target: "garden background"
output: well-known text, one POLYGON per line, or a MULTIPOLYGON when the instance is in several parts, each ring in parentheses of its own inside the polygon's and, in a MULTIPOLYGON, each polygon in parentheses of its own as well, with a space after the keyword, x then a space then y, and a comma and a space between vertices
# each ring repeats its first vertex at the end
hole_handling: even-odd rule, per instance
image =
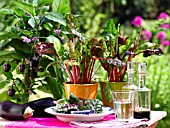
MULTIPOLYGON (((144 59, 141 55, 134 59, 134 61, 146 61, 148 66, 147 65, 147 70, 146 85, 151 89, 152 97, 151 96, 152 104, 152 110, 165 111, 170 112, 170 70, 169 62, 170 62, 169 48, 170 42, 170 0, 70 0, 71 13, 81 16, 79 18, 81 30, 85 35, 86 37, 91 38, 95 37, 100 39, 101 34, 106 23, 108 19, 113 18, 116 24, 120 23, 121 27, 122 33, 133 33, 134 29, 138 30, 138 26, 132 25, 132 21, 136 16, 140 16, 142 19, 143 30, 149 30, 151 33, 147 36, 151 38, 146 40, 156 43, 164 50, 164 55, 159 57, 155 56, 150 56, 152 57, 144 59), (162 11, 168 14, 160 21, 158 17, 162 11), (161 39, 163 38, 157 36, 158 32, 163 32, 164 38, 163 42, 161 39), (159 27, 160 22, 164 22, 168 25, 164 27, 159 27)), ((166 118, 165 118, 158 124, 157 128, 165 128, 170 126, 170 115, 168 114, 166 118)), ((3 25, 4 23, 9 17, 4 16, 0 18, 0 31, 7 29, 3 25)), ((11 0, 1 0, 0 8, 4 7, 4 6, 8 5, 11 0)), ((102 69, 97 72, 97 76, 102 75, 101 79, 105 79, 106 75, 102 69)), ((0 93, 3 93, 7 88, 4 89, 4 84, 2 87, 1 82, 0 87, 0 93)), ((135 81, 136 86, 137 84, 137 74, 136 72, 135 81)), ((0 95, 0 100, 4 99, 4 95, 0 95)), ((99 100, 101 98, 99 92, 98 96, 99 100)), ((1 76, 0 80, 3 81, 3 76, 1 76)), ((3 67, 1 64, 1 74, 3 67)), ((100 88, 99 91, 100 93, 100 88)))

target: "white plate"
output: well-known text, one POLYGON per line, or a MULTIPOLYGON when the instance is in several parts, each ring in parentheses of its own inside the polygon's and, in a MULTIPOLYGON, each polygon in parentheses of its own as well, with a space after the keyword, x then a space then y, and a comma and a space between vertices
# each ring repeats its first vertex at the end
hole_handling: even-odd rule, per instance
POLYGON ((76 121, 98 121, 104 118, 104 116, 106 116, 110 114, 113 114, 114 112, 115 111, 111 108, 109 107, 105 107, 101 108, 103 109, 103 112, 98 114, 87 114, 89 115, 81 114, 69 114, 59 113, 55 112, 56 106, 51 106, 53 107, 46 108, 45 111, 46 112, 50 114, 54 115, 60 120, 65 122, 76 121))

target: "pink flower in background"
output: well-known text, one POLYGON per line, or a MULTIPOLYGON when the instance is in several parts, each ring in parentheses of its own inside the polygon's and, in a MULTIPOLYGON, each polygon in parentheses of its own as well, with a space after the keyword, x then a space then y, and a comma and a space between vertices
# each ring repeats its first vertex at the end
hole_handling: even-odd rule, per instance
POLYGON ((161 24, 161 28, 163 28, 170 29, 170 24, 161 24))
POLYGON ((161 12, 157 17, 157 19, 161 19, 162 18, 166 20, 168 19, 168 14, 164 12, 161 12))
POLYGON ((161 31, 156 35, 156 38, 160 39, 161 41, 165 40, 165 34, 166 36, 165 32, 161 31))
POLYGON ((143 38, 148 41, 149 41, 152 36, 152 32, 148 30, 144 30, 143 33, 143 38))
POLYGON ((38 40, 38 37, 34 37, 33 36, 32 41, 34 41, 38 40))
POLYGON ((31 41, 32 40, 25 36, 20 37, 23 39, 23 42, 30 43, 31 41))
POLYGON ((131 22, 132 25, 139 27, 142 25, 142 19, 143 21, 142 17, 138 16, 135 16, 135 17, 131 22))
POLYGON ((162 40, 161 43, 162 46, 170 46, 170 41, 166 40, 162 40))
POLYGON ((62 30, 54 30, 55 35, 56 34, 60 34, 60 31, 62 30))

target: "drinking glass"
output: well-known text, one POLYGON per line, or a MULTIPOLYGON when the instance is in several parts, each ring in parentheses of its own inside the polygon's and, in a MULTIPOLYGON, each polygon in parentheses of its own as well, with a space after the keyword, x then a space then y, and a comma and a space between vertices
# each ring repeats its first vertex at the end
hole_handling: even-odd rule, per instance
POLYGON ((134 111, 133 107, 134 97, 135 91, 122 90, 118 91, 120 90, 116 91, 112 91, 112 96, 114 104, 115 116, 116 114, 116 119, 122 121, 124 120, 133 118, 133 109, 134 111))

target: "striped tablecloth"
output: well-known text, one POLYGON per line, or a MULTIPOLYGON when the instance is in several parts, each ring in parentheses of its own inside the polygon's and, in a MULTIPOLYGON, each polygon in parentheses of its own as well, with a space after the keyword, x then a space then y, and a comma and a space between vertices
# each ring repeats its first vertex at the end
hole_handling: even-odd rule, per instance
POLYGON ((1 118, 0 121, 0 128, 57 128, 66 127, 64 128, 71 127, 76 127, 80 128, 91 127, 110 127, 115 128, 113 127, 119 128, 117 127, 126 128, 135 127, 141 125, 146 124, 150 126, 156 122, 160 120, 168 114, 164 111, 152 111, 151 114, 151 120, 147 122, 148 121, 135 120, 131 120, 129 123, 123 124, 115 122, 115 115, 109 115, 104 117, 103 120, 95 122, 74 122, 66 123, 61 121, 56 118, 29 118, 28 120, 24 121, 8 121, 4 119, 1 118))

